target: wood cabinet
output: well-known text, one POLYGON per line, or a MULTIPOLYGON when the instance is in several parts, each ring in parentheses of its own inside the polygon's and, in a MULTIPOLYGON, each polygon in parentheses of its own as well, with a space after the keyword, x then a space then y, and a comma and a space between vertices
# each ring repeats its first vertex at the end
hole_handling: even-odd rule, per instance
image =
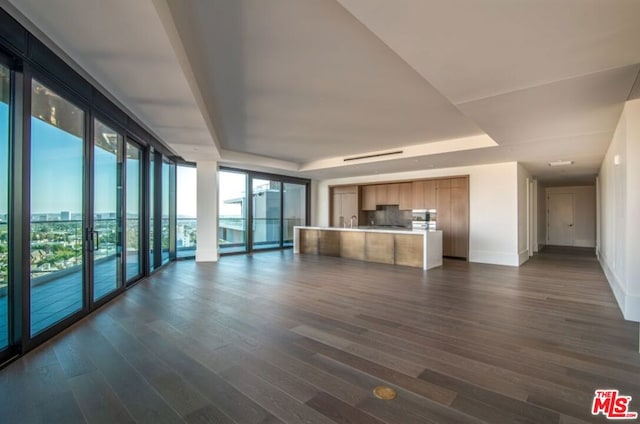
POLYGON ((465 176, 405 182, 356 186, 334 187, 332 193, 332 205, 331 226, 348 226, 351 216, 359 214, 359 222, 365 222, 367 217, 366 211, 375 211, 377 206, 384 205, 398 205, 400 210, 423 209, 435 209, 437 228, 443 231, 443 255, 468 259, 469 248, 469 177, 465 176), (360 210, 358 206, 358 187, 360 191, 360 210))
POLYGON ((334 227, 342 227, 349 224, 349 222, 352 216, 358 216, 358 190, 357 186, 343 186, 341 187, 335 187, 331 189, 331 218, 330 225, 334 227))
POLYGON ((451 205, 451 192, 450 185, 443 184, 444 180, 439 180, 436 186, 436 228, 443 231, 443 256, 451 256, 451 213, 450 209, 451 205))
POLYGON ((362 186, 362 210, 369 211, 376 211, 376 200, 377 186, 373 185, 362 186))
POLYGON ((387 193, 386 204, 389 205, 399 205, 400 200, 400 185, 396 183, 397 184, 387 184, 386 187, 386 195, 387 193))
POLYGON ((399 189, 399 210, 409 210, 413 209, 412 204, 412 183, 398 183, 399 189))
POLYGON ((437 209, 436 188, 436 180, 425 180, 424 183, 424 201, 422 209, 437 209))
POLYGON ((384 184, 374 186, 376 187, 376 204, 379 205, 385 205, 389 204, 387 200, 388 186, 384 184))
POLYGON ((424 185, 425 181, 415 181, 411 183, 412 189, 412 199, 411 201, 412 205, 412 209, 424 209, 424 185))
POLYGON ((468 178, 456 178, 451 180, 450 212, 451 214, 450 226, 451 236, 450 244, 451 242, 450 250, 451 256, 458 257, 468 258, 469 219, 469 201, 468 178))
POLYGON ((436 195, 437 229, 443 230, 443 255, 446 256, 468 258, 469 218, 469 204, 468 177, 461 177, 459 178, 437 180, 436 185, 436 195))
POLYGON ((412 189, 412 200, 411 198, 412 209, 432 209, 436 208, 436 180, 426 180, 422 181, 415 181, 411 183, 412 189))

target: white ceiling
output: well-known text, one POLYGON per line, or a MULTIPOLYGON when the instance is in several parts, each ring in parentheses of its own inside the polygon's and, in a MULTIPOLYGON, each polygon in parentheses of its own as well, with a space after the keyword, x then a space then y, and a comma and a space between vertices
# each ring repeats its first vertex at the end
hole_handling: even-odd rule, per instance
POLYGON ((50 0, 9 0, 20 12, 187 161, 217 158, 223 162, 323 178, 519 160, 543 182, 590 180, 596 174, 621 113, 623 102, 630 96, 640 68, 640 2, 636 0, 546 0, 507 2, 503 0, 251 0, 135 0, 50 0), (357 161, 345 167, 343 157, 400 148, 406 150, 401 158, 382 161, 357 161), (549 169, 547 162, 559 159, 574 159, 575 165, 567 169, 549 169), (472 143, 460 151, 460 140, 475 140, 484 135, 484 148, 472 143), (457 145, 448 152, 429 147, 457 145))

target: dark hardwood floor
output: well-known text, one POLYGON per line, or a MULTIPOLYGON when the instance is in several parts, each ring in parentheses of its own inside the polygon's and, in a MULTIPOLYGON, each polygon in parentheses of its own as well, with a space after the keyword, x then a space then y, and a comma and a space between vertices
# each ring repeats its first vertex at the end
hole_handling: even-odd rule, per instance
POLYGON ((640 411, 640 356, 638 350, 638 324, 624 321, 597 261, 589 251, 550 248, 518 269, 446 260, 444 266, 427 272, 414 268, 364 263, 339 258, 293 255, 291 251, 224 257, 216 264, 175 263, 137 286, 67 331, 0 371, 0 423, 125 423, 129 422, 248 423, 556 423, 607 422, 589 413, 595 388, 614 388, 634 397, 630 409, 640 411), (395 388, 399 396, 390 402, 374 398, 372 388, 382 384, 395 388))

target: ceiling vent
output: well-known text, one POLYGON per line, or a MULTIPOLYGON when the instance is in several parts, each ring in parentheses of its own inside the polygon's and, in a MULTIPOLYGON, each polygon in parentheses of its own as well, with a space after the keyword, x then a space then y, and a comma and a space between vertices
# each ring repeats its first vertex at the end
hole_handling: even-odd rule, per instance
POLYGON ((402 154, 403 152, 402 150, 399 150, 395 151, 388 152, 373 154, 360 156, 347 158, 343 159, 345 162, 357 160, 373 158, 385 156, 402 154))
POLYGON ((550 167, 567 166, 573 165, 574 161, 570 160, 558 160, 550 162, 548 164, 550 167))

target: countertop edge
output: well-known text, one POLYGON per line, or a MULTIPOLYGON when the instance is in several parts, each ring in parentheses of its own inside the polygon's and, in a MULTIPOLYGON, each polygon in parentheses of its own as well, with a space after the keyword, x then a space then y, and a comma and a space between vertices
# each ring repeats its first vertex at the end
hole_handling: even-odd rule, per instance
POLYGON ((362 232, 385 233, 396 234, 419 235, 423 235, 429 232, 437 233, 442 231, 441 230, 429 231, 416 231, 408 229, 404 230, 396 229, 397 230, 389 229, 375 229, 353 228, 327 227, 307 226, 294 226, 294 230, 304 229, 311 230, 337 231, 354 232, 362 232))

